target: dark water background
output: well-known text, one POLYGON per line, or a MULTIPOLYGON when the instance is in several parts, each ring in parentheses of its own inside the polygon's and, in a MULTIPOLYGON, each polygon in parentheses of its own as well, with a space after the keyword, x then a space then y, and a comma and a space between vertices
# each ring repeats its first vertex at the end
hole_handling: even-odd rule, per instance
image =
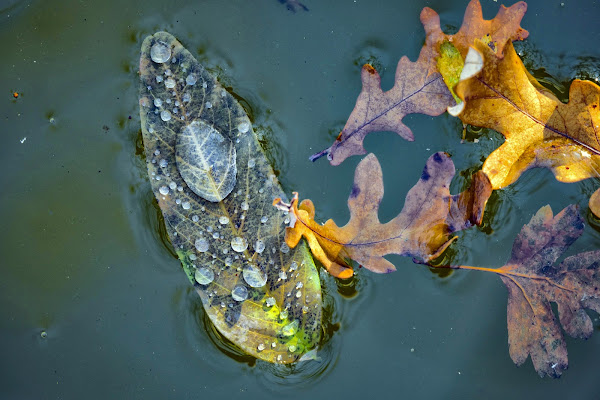
MULTIPOLYGON (((595 335, 588 341, 567 339, 570 367, 560 380, 540 379, 529 362, 517 369, 508 356, 506 321, 506 291, 498 278, 490 274, 460 271, 444 278, 403 258, 391 257, 399 271, 386 277, 362 271, 351 287, 338 287, 333 279, 325 279, 327 294, 326 321, 333 335, 320 352, 324 361, 292 367, 276 367, 241 356, 217 338, 205 320, 201 304, 165 243, 140 151, 137 93, 139 48, 144 37, 158 30, 170 31, 227 85, 245 100, 287 192, 294 190, 315 202, 318 216, 344 223, 349 217, 346 202, 358 156, 337 167, 307 161, 309 155, 328 146, 342 127, 360 91, 359 67, 370 59, 382 73, 384 90, 392 86, 396 63, 403 54, 415 60, 425 37, 418 16, 425 5, 439 12, 446 31, 459 28, 467 1, 412 1, 384 0, 304 1, 310 11, 291 12, 275 0, 235 1, 34 1, 0 0, 0 35, 2 46, 0 70, 0 305, 0 399, 335 398, 599 398, 600 322, 594 313, 595 335)), ((600 77, 600 2, 596 1, 531 1, 522 25, 531 32, 528 41, 518 46, 528 67, 560 94, 574 77, 600 77)), ((586 200, 599 185, 598 179, 574 184, 558 184, 548 170, 531 170, 510 187, 493 195, 486 228, 463 232, 453 251, 455 263, 499 268, 508 259, 514 236, 540 207, 549 203, 556 213, 568 204, 577 203, 591 224, 586 200)), ((435 118, 418 115, 405 118, 417 140, 411 144, 390 133, 370 134, 364 145, 381 160, 386 190, 379 218, 386 220, 400 212, 406 192, 417 180, 428 156, 439 150, 450 152, 459 171, 480 166, 484 157, 503 141, 498 133, 470 133, 480 141, 460 144, 461 123, 446 115, 435 118)), ((599 248, 600 228, 588 225, 583 237, 573 245, 570 254, 599 248)), ((483 0, 484 17, 492 19, 501 3, 483 0)), ((456 193, 465 181, 459 176, 452 185, 456 193)))

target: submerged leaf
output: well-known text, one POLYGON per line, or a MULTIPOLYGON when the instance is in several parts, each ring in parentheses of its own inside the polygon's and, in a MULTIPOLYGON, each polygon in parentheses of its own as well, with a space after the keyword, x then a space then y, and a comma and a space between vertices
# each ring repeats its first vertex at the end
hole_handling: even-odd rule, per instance
POLYGON ((508 263, 498 271, 509 292, 508 307, 508 317, 509 349, 511 357, 517 365, 523 364, 530 354, 534 367, 541 376, 546 375, 558 377, 568 365, 566 345, 559 325, 554 316, 550 302, 557 303, 561 325, 570 336, 578 338, 589 338, 593 331, 593 323, 584 308, 600 312, 600 251, 593 251, 569 257, 557 266, 552 266, 559 256, 582 234, 584 225, 576 206, 569 206, 553 218, 551 208, 547 206, 540 210, 522 230, 513 244, 512 256, 508 263))
POLYGON ((459 97, 464 100, 464 111, 457 110, 459 118, 465 123, 497 130, 506 137, 506 141, 487 158, 482 169, 489 177, 495 190, 511 184, 527 169, 535 167, 549 167, 560 182, 573 182, 600 175, 600 87, 589 81, 575 80, 571 85, 568 104, 563 104, 528 73, 509 41, 504 49, 505 57, 501 59, 483 42, 478 41, 468 54, 465 62, 483 66, 477 71, 462 78, 455 90, 459 97))
POLYGON ((519 24, 526 10, 526 3, 520 2, 508 8, 502 7, 495 18, 491 20, 483 20, 481 6, 478 0, 471 0, 466 10, 462 26, 455 35, 447 35, 441 32, 439 14, 427 7, 421 11, 421 18, 426 34, 426 42, 416 62, 412 62, 405 56, 401 58, 397 66, 394 86, 387 92, 382 92, 380 75, 369 65, 364 65, 361 72, 362 90, 357 99, 356 104, 343 129, 331 147, 311 156, 312 161, 326 155, 332 165, 340 165, 348 156, 366 154, 362 141, 368 133, 376 131, 391 131, 410 141, 414 140, 413 132, 401 121, 406 114, 420 113, 432 116, 440 115, 455 103, 438 69, 437 60, 441 56, 440 47, 445 43, 451 43, 464 59, 467 53, 469 45, 476 39, 487 37, 491 47, 501 56, 506 40, 521 40, 527 37, 528 32, 521 28, 519 24))
POLYGON ((567 348, 560 326, 571 336, 577 338, 589 338, 593 331, 592 320, 586 312, 585 308, 600 312, 600 250, 586 252, 568 257, 556 267, 554 263, 583 232, 584 224, 576 206, 570 205, 554 217, 549 205, 541 208, 528 224, 524 226, 513 244, 512 255, 507 264, 497 269, 463 266, 454 266, 449 268, 479 270, 498 274, 508 289, 508 301, 507 316, 509 351, 512 360, 518 365, 523 364, 530 355, 534 366, 540 376, 559 377, 568 366, 567 348), (559 324, 552 309, 551 303, 558 305, 559 324))
POLYGON ((224 199, 235 187, 237 170, 236 163, 236 151, 232 141, 224 137, 210 125, 200 120, 196 120, 185 127, 177 136, 176 143, 176 161, 179 172, 190 189, 203 198, 212 202, 218 202, 224 199))
POLYGON ((454 165, 447 153, 439 152, 430 157, 417 184, 407 194, 403 210, 399 215, 383 225, 378 219, 378 209, 383 196, 383 184, 381 168, 376 157, 372 153, 361 161, 356 169, 353 187, 348 200, 348 206, 351 215, 350 220, 344 227, 338 227, 332 219, 321 225, 314 220, 314 206, 310 200, 304 200, 299 207, 296 193, 290 205, 276 198, 275 206, 293 213, 295 217, 286 232, 286 243, 291 247, 297 246, 301 238, 305 237, 313 254, 335 277, 347 278, 353 273, 346 259, 352 259, 366 268, 379 273, 393 272, 396 268, 383 257, 388 254, 396 254, 413 257, 416 262, 427 262, 439 256, 455 238, 449 237, 452 233, 480 223, 485 205, 491 193, 490 183, 484 174, 476 174, 470 189, 460 195, 450 196, 449 185, 455 173, 454 165))
POLYGON ((201 297, 205 311, 216 328, 227 338, 252 355, 270 362, 287 363, 298 361, 302 355, 316 347, 320 339, 322 302, 319 276, 307 248, 303 245, 292 250, 284 244, 284 215, 270 206, 273 198, 283 195, 273 172, 260 148, 244 110, 174 37, 163 31, 146 38, 142 46, 140 62, 140 111, 148 171, 153 191, 163 214, 169 237, 188 277, 201 297))

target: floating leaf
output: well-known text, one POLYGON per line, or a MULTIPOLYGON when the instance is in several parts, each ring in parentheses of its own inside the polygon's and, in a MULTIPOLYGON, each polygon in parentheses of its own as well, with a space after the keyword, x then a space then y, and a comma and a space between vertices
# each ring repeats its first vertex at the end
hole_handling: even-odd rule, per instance
POLYGON ((593 331, 593 324, 585 308, 600 312, 600 251, 591 251, 568 257, 557 266, 552 265, 583 232, 584 224, 576 206, 570 205, 554 217, 549 205, 541 208, 528 224, 524 226, 513 245, 511 258, 505 266, 495 269, 461 266, 451 268, 480 270, 498 274, 508 289, 508 305, 507 316, 509 351, 512 359, 518 365, 522 364, 531 356, 534 367, 540 376, 547 375, 558 378, 568 366, 567 348, 559 325, 552 310, 551 303, 557 303, 560 323, 570 336, 578 338, 589 338, 593 331))
POLYGON ((596 217, 600 218, 600 189, 597 189, 592 195, 589 202, 589 207, 596 217))
POLYGON ((140 62, 140 115, 149 175, 153 191, 163 214, 169 237, 188 277, 201 297, 205 311, 218 330, 227 338, 252 355, 271 362, 290 363, 298 360, 319 343, 321 330, 321 296, 319 276, 307 248, 303 245, 292 250, 284 243, 284 215, 271 207, 272 199, 283 195, 273 172, 259 146, 247 116, 242 108, 172 35, 160 32, 146 38, 142 46, 140 62))
POLYGON ((441 56, 440 47, 447 42, 465 58, 469 45, 476 39, 488 37, 490 44, 500 56, 506 39, 519 40, 526 38, 529 33, 518 26, 526 10, 526 4, 522 1, 508 8, 502 6, 496 17, 491 20, 483 20, 480 1, 472 0, 468 5, 461 29, 454 35, 446 35, 441 31, 439 15, 426 6, 421 13, 421 20, 426 32, 426 42, 416 62, 412 62, 405 56, 401 58, 397 66, 394 86, 387 92, 382 92, 380 75, 369 65, 364 65, 361 72, 362 90, 357 99, 356 104, 343 129, 331 147, 311 156, 312 161, 326 155, 332 165, 340 165, 348 156, 366 154, 362 141, 368 133, 376 131, 394 131, 409 142, 414 140, 413 132, 401 121, 406 114, 419 113, 434 116, 440 115, 455 103, 438 69, 437 60, 441 56))
POLYGON ((210 125, 200 120, 195 120, 184 127, 182 131, 177 135, 176 144, 176 161, 179 172, 189 188, 201 197, 212 202, 218 202, 224 199, 235 187, 237 170, 236 163, 236 151, 232 141, 224 137, 210 125))
POLYGON ((597 176, 600 169, 600 93, 600 87, 589 81, 575 80, 571 85, 568 104, 563 104, 528 73, 510 42, 505 47, 505 57, 500 60, 486 44, 478 41, 466 57, 466 64, 483 65, 480 70, 473 71, 462 78, 455 90, 459 97, 464 100, 464 110, 455 110, 464 123, 496 130, 506 136, 506 141, 487 158, 482 169, 489 177, 494 189, 502 188, 514 182, 526 170, 533 167, 549 167, 560 182, 573 182, 597 176))
POLYGON ((430 157, 417 184, 407 194, 402 212, 389 222, 382 224, 378 217, 378 209, 383 196, 382 170, 377 159, 372 153, 361 161, 356 169, 353 187, 348 200, 348 206, 351 215, 350 220, 344 227, 338 227, 332 219, 321 225, 314 221, 314 206, 310 200, 304 200, 298 208, 297 192, 290 205, 277 198, 274 203, 276 207, 289 211, 295 215, 291 225, 286 231, 286 243, 294 248, 304 236, 313 254, 335 277, 347 278, 353 274, 346 259, 352 259, 364 267, 378 273, 392 272, 396 268, 383 257, 388 254, 396 254, 413 257, 416 261, 427 262, 440 255, 455 238, 451 238, 450 234, 481 222, 484 207, 491 193, 491 188, 486 176, 481 173, 475 175, 471 189, 452 197, 449 192, 449 185, 455 173, 454 165, 447 153, 439 152, 430 157))

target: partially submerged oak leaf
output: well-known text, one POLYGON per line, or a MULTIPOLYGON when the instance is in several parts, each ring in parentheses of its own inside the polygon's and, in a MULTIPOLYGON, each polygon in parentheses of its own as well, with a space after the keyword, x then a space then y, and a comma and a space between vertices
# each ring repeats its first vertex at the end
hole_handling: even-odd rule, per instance
POLYGON ((508 8, 503 6, 493 20, 483 20, 481 6, 478 0, 471 0, 467 8, 461 29, 454 35, 448 35, 441 32, 439 15, 427 7, 422 10, 421 17, 426 33, 426 42, 416 62, 412 62, 405 56, 401 58, 397 66, 394 86, 387 93, 381 90, 381 78, 371 65, 364 65, 361 72, 362 90, 357 99, 356 104, 343 129, 331 147, 311 156, 312 161, 326 155, 332 165, 340 165, 348 156, 366 154, 362 141, 368 133, 376 131, 394 131, 409 142, 414 140, 413 132, 401 121, 406 114, 420 113, 432 116, 440 115, 455 103, 452 95, 444 82, 436 61, 440 55, 440 46, 449 42, 465 58, 469 45, 476 39, 488 36, 491 43, 496 43, 495 48, 500 55, 506 39, 521 40, 527 37, 528 32, 520 27, 520 22, 526 10, 526 3, 520 2, 508 8))
POLYGON ((143 40, 140 61, 140 116, 149 178, 164 219, 169 238, 183 265, 183 269, 202 300, 205 312, 219 332, 246 352, 258 358, 274 363, 291 363, 314 351, 320 341, 322 304, 319 275, 305 244, 291 250, 284 242, 285 217, 271 206, 273 198, 284 195, 253 131, 248 117, 242 107, 192 55, 171 34, 159 32, 143 40))
POLYGON ((474 224, 480 224, 486 203, 491 193, 491 187, 485 173, 475 173, 470 189, 458 195, 450 196, 449 185, 455 173, 454 165, 447 153, 439 152, 429 158, 418 182, 408 193, 401 213, 389 222, 381 224, 378 217, 378 209, 384 192, 381 167, 376 157, 372 153, 361 161, 356 169, 353 187, 348 200, 351 220, 344 226, 339 228, 331 218, 322 226, 314 220, 315 213, 313 203, 306 199, 298 206, 297 193, 289 205, 279 198, 274 201, 275 206, 291 213, 294 217, 286 231, 286 243, 293 248, 305 237, 314 257, 318 259, 332 275, 345 279, 353 275, 347 259, 352 259, 368 269, 378 273, 392 272, 396 268, 383 257, 388 254, 396 254, 413 257, 416 262, 427 262, 439 256, 456 238, 449 236, 454 232, 467 228, 474 224))
POLYGON ((567 348, 560 326, 571 336, 577 338, 589 338, 593 331, 592 321, 586 312, 585 308, 600 312, 600 250, 586 252, 568 257, 558 265, 554 266, 556 261, 583 232, 584 224, 576 206, 570 205, 554 217, 549 205, 541 208, 528 224, 524 226, 514 242, 511 257, 507 264, 497 269, 462 266, 450 268, 480 270, 498 274, 508 289, 508 303, 507 314, 509 353, 513 361, 518 365, 522 364, 531 356, 534 367, 540 376, 559 377, 568 366, 567 348), (557 303, 560 325, 556 319, 550 303, 557 303))
POLYGON ((598 176, 600 169, 600 87, 591 81, 574 80, 570 88, 569 103, 564 104, 535 80, 527 71, 510 42, 505 45, 505 56, 501 60, 484 42, 476 41, 475 45, 468 54, 465 61, 466 67, 455 91, 464 102, 453 111, 464 123, 494 129, 507 137, 503 145, 490 154, 483 166, 483 170, 488 176, 495 190, 511 184, 526 170, 533 167, 549 167, 560 182, 573 182, 598 176))
POLYGON ((600 218, 600 189, 597 189, 592 195, 589 202, 589 206, 591 210, 596 217, 600 218))

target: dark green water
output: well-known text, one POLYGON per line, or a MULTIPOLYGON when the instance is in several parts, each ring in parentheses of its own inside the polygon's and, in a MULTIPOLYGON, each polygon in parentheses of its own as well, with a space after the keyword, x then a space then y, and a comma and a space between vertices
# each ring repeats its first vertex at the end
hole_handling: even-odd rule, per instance
MULTIPOLYGON (((201 303, 163 240, 138 141, 137 65, 142 38, 160 29, 169 31, 250 105, 255 123, 270 133, 265 138, 284 187, 314 201, 320 218, 332 217, 341 225, 348 217, 346 202, 358 156, 337 167, 307 161, 309 155, 328 146, 345 122, 360 90, 359 66, 373 56, 382 67, 384 89, 392 85, 396 62, 404 54, 415 60, 425 37, 418 16, 425 4, 440 12, 444 27, 459 27, 467 1, 377 1, 305 1, 310 11, 293 14, 275 0, 237 1, 7 1, 0 2, 0 34, 3 45, 0 82, 1 254, 0 301, 0 399, 207 398, 453 398, 597 398, 600 394, 600 323, 594 314, 595 335, 588 341, 568 339, 570 368, 560 380, 540 379, 529 362, 517 369, 508 356, 506 321, 506 292, 498 277, 474 272, 455 273, 443 279, 406 259, 392 257, 399 271, 383 277, 361 270, 353 288, 338 288, 333 279, 326 279, 328 322, 338 328, 322 350, 323 361, 284 369, 237 355, 218 339, 204 319, 201 303), (338 292, 355 294, 349 299, 338 292), (15 101, 12 91, 22 93, 15 101)), ((575 77, 600 77, 600 2, 594 1, 531 1, 522 25, 531 32, 528 41, 519 46, 528 65, 559 91, 575 77)), ((574 184, 558 184, 548 170, 528 171, 518 182, 494 195, 487 232, 475 229, 461 233, 454 261, 469 265, 500 267, 509 257, 513 238, 536 210, 549 203, 556 213, 569 204, 578 203, 587 216, 587 199, 599 185, 598 179, 574 184)), ((380 216, 385 221, 399 213, 407 190, 417 181, 427 157, 440 149, 451 153, 458 170, 481 166, 481 159, 503 141, 498 134, 485 133, 478 143, 460 143, 461 124, 448 116, 433 118, 418 115, 406 118, 417 139, 411 144, 390 133, 371 134, 365 142, 366 149, 376 153, 382 165, 386 190, 380 216)), ((599 248, 600 229, 587 226, 583 237, 575 243, 570 254, 599 248)), ((495 16, 499 3, 485 0, 483 6, 486 18, 495 16)))

